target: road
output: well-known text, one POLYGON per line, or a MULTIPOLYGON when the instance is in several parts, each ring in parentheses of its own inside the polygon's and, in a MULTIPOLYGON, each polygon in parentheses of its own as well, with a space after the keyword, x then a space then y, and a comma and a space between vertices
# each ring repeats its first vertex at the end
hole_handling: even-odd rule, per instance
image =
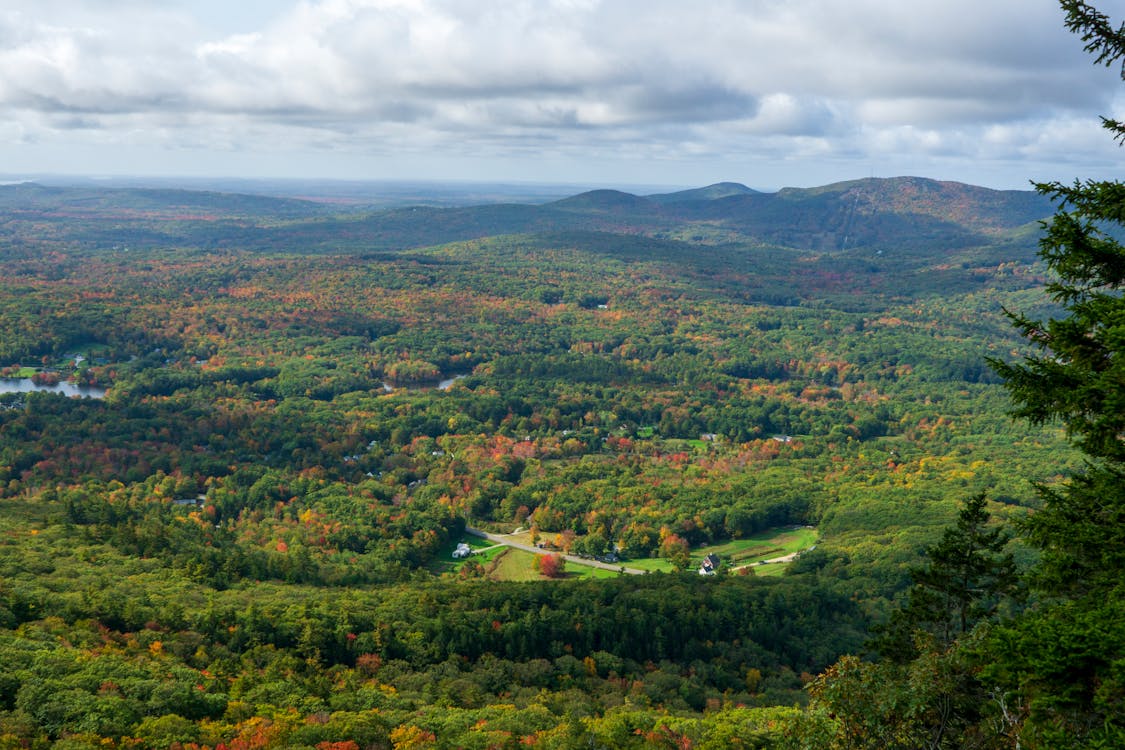
MULTIPOLYGON (((496 544, 507 546, 539 555, 555 554, 554 550, 546 550, 512 540, 509 535, 501 535, 489 533, 482 530, 467 526, 465 530, 467 534, 488 540, 496 544)), ((599 568, 632 575, 644 575, 648 571, 602 562, 592 559, 567 554, 563 554, 564 559, 575 564, 599 568)), ((786 555, 732 568, 731 573, 737 572, 743 568, 751 568, 763 565, 789 562, 796 558, 801 552, 795 552, 786 555)))
POLYGON ((783 563, 787 563, 792 561, 805 550, 800 551, 773 558, 759 561, 735 567, 730 570, 733 572, 737 572, 745 568, 752 568, 768 564, 783 563))
MULTIPOLYGON (((494 534, 470 527, 466 527, 465 532, 470 535, 485 539, 492 542, 539 555, 546 555, 555 554, 554 551, 539 548, 512 540, 509 536, 494 534)), ((585 558, 567 554, 562 554, 564 559, 575 564, 599 568, 616 572, 623 572, 630 575, 642 575, 647 571, 598 561, 593 559, 585 558)))

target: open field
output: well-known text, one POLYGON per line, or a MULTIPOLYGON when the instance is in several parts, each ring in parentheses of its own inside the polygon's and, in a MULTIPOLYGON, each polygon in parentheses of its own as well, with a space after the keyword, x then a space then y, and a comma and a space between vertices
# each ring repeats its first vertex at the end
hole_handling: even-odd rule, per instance
MULTIPOLYGON (((747 538, 693 549, 691 570, 695 570, 707 554, 718 554, 725 568, 734 568, 789 555, 808 549, 816 543, 818 531, 811 527, 790 527, 764 532, 747 538)), ((628 567, 653 572, 674 572, 673 566, 664 558, 642 558, 623 561, 628 567)), ((786 565, 779 563, 766 566, 755 565, 755 572, 765 575, 777 575, 784 571, 786 565)))
POLYGON ((600 568, 596 568, 591 566, 575 564, 568 561, 566 569, 566 579, 584 578, 594 578, 598 579, 619 577, 622 573, 600 568))
POLYGON ((776 563, 778 564, 757 565, 746 568, 739 568, 737 574, 745 570, 746 572, 759 577, 777 577, 783 575, 788 566, 787 563, 776 563))
MULTIPOLYGON (((504 548, 494 559, 493 567, 488 571, 488 578, 499 581, 517 581, 546 580, 532 567, 536 554, 512 548, 504 548)), ((581 578, 614 578, 620 576, 618 572, 577 564, 567 560, 564 579, 569 580, 581 578)), ((476 558, 487 568, 490 567, 480 558, 476 558)), ((485 554, 495 554, 491 551, 485 554)))
POLYGON ((718 554, 725 562, 729 561, 731 565, 736 566, 787 555, 807 549, 814 545, 818 537, 817 529, 810 527, 799 527, 772 531, 754 535, 746 539, 736 540, 706 548, 702 552, 718 554))
POLYGON ((643 558, 639 559, 632 559, 628 561, 628 566, 646 571, 659 572, 673 572, 674 568, 668 561, 662 558, 643 558))
POLYGON ((467 560, 452 559, 452 552, 460 541, 469 545, 474 550, 471 559, 486 567, 502 553, 506 548, 492 543, 487 540, 469 535, 464 535, 459 539, 445 546, 438 555, 429 568, 434 574, 451 573, 458 573, 467 560))
POLYGON ((504 548, 486 568, 490 579, 504 581, 532 581, 542 579, 540 575, 533 567, 533 563, 536 556, 532 553, 512 548, 504 548))

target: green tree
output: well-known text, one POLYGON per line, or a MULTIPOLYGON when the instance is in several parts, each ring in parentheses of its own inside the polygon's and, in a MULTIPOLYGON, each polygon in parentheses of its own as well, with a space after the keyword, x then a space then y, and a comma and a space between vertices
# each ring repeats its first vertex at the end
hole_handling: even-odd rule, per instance
POLYGON ((911 572, 915 583, 904 606, 894 614, 873 644, 884 658, 875 664, 846 655, 809 685, 811 711, 795 725, 793 748, 961 748, 979 746, 985 733, 978 730, 989 698, 977 676, 977 654, 965 645, 975 636, 974 626, 989 619, 1016 581, 1013 557, 1003 551, 1009 537, 1001 527, 991 527, 984 493, 967 500, 954 526, 946 529, 940 541, 926 550, 927 564, 911 572))
MULTIPOLYGON (((1014 323, 1036 350, 1019 363, 994 363, 1012 395, 1016 414, 1037 424, 1060 420, 1070 437, 1089 457, 1087 471, 1060 487, 1042 490, 1043 507, 1026 521, 1026 538, 1043 552, 1032 579, 1041 597, 1040 604, 994 632, 986 651, 991 662, 984 676, 995 686, 1000 715, 1011 738, 1024 747, 1125 747, 1125 584, 1125 387, 1125 249, 1117 240, 1125 220, 1125 185, 1118 181, 1085 181, 1069 185, 1047 183, 1036 185, 1040 192, 1051 196, 1060 204, 1041 241, 1041 254, 1053 276, 1047 291, 1066 313, 1044 322, 1013 314, 1014 323)), ((1125 58, 1125 25, 1113 26, 1106 15, 1082 0, 1061 0, 1068 29, 1080 35, 1098 64, 1115 65, 1125 58)), ((1125 124, 1105 118, 1103 123, 1117 141, 1125 141, 1125 124)))
POLYGON ((905 606, 895 612, 874 645, 883 656, 902 663, 918 657, 918 634, 924 634, 937 648, 945 649, 979 622, 994 615, 1002 600, 1016 588, 1016 570, 1012 554, 1003 551, 1010 537, 1001 526, 991 526, 984 493, 980 493, 967 500, 954 526, 947 528, 938 543, 926 549, 926 564, 912 571, 913 586, 905 606))

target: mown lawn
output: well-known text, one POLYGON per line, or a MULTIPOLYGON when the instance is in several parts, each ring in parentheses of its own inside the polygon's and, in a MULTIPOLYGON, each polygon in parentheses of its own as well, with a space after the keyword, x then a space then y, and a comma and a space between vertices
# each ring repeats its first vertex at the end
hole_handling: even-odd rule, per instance
POLYGON ((660 572, 673 572, 674 568, 668 561, 662 558, 642 558, 638 559, 630 559, 622 563, 628 567, 647 571, 660 572))
POLYGON ((436 559, 430 564, 429 569, 433 574, 452 573, 457 573, 467 560, 452 559, 452 554, 458 543, 463 542, 475 551, 469 559, 474 560, 485 567, 507 548, 496 545, 485 539, 469 535, 465 535, 450 543, 439 552, 436 559))
MULTIPOLYGON (((816 543, 818 532, 812 527, 789 527, 764 532, 745 539, 734 540, 693 549, 690 570, 696 570, 705 556, 712 553, 720 556, 724 568, 729 569, 752 564, 754 574, 770 576, 782 574, 787 566, 783 563, 764 565, 756 565, 761 561, 784 556, 810 548, 816 543)), ((540 580, 540 576, 533 566, 536 555, 526 551, 495 545, 490 541, 466 535, 462 540, 475 550, 472 559, 489 571, 488 576, 494 580, 517 581, 540 580)), ((567 561, 566 578, 606 578, 620 575, 617 571, 598 568, 567 561)), ((623 561, 625 567, 654 572, 676 572, 667 560, 660 558, 642 558, 623 561)), ((457 573, 465 561, 452 559, 451 554, 457 543, 452 543, 431 566, 431 572, 438 573, 457 573)), ((530 544, 530 535, 525 533, 512 538, 530 544)))
POLYGON ((536 554, 512 548, 504 548, 497 556, 487 576, 493 580, 510 581, 523 581, 542 580, 541 575, 532 567, 536 554))
MULTIPOLYGON (((745 539, 733 540, 692 550, 692 569, 697 569, 705 556, 713 553, 720 557, 725 568, 738 567, 777 557, 781 557, 810 548, 816 543, 819 534, 814 527, 789 527, 760 533, 745 539)), ((629 567, 644 570, 671 572, 675 569, 668 561, 660 558, 627 559, 623 564, 629 567)), ((765 566, 755 566, 755 573, 767 575, 778 575, 785 569, 784 563, 765 566)))

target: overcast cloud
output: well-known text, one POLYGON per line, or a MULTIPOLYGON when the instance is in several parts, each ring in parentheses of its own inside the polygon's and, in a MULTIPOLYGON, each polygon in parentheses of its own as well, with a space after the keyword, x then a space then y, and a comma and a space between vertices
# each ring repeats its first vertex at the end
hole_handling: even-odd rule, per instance
POLYGON ((857 177, 914 174, 1002 187, 1026 187, 1028 180, 1117 175, 1122 154, 1098 123, 1098 115, 1120 115, 1124 87, 1116 71, 1094 67, 1053 0, 714 0, 698 4, 672 0, 304 0, 164 0, 4 0, 0 22, 0 172, 455 179, 686 185, 733 179, 757 187, 818 184, 857 177))

